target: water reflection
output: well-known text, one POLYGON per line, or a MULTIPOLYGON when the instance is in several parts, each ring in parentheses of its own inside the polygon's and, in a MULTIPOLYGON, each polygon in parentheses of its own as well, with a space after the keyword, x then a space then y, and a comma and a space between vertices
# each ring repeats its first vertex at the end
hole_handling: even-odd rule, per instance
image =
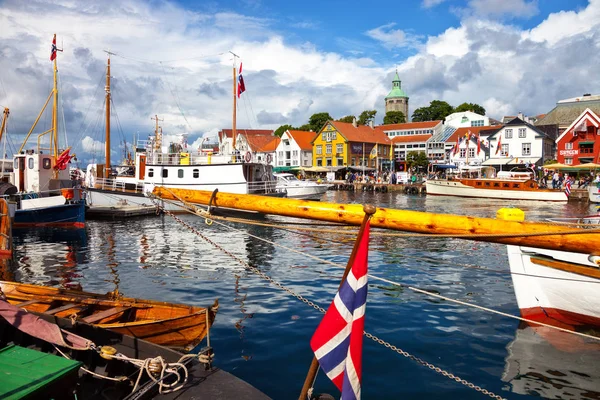
POLYGON ((502 380, 510 384, 511 390, 515 393, 553 399, 575 398, 580 399, 600 399, 600 341, 594 341, 563 332, 545 326, 532 326, 522 323, 516 332, 514 340, 507 347, 508 353, 502 380))

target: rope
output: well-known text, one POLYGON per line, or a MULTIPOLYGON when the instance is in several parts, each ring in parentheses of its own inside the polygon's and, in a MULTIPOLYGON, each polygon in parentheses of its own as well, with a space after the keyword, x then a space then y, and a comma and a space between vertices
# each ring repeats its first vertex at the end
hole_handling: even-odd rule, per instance
MULTIPOLYGON (((179 218, 170 211, 163 209, 163 211, 188 229, 211 245, 225 253, 240 264, 246 269, 250 271, 286 292, 299 300, 324 314, 326 310, 301 295, 297 294, 293 291, 264 273, 257 268, 250 265, 236 256, 201 233, 195 228, 179 218)), ((411 359, 432 370, 445 376, 455 380, 455 381, 498 400, 503 400, 503 398, 489 391, 456 376, 419 358, 368 333, 364 331, 365 336, 374 341, 396 351, 400 354, 411 359)), ((249 236, 255 237, 253 234, 249 236)), ((339 265, 332 263, 334 265, 339 266, 339 265)))

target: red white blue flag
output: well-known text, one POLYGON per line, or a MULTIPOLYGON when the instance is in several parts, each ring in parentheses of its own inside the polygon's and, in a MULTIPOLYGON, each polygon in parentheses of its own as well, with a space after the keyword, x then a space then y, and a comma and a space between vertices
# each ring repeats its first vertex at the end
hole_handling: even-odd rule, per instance
POLYGON ((237 93, 238 99, 241 95, 245 90, 245 86, 242 74, 242 63, 240 63, 240 65, 238 77, 237 93))
POLYGON ((501 139, 502 136, 500 134, 498 141, 496 150, 495 154, 497 155, 500 151, 501 153, 501 146, 502 148, 501 139))
POLYGON ((567 196, 568 197, 569 197, 571 193, 571 182, 570 178, 568 178, 566 179, 565 188, 565 192, 567 196))
POLYGON ((57 54, 56 39, 56 35, 54 35, 51 48, 51 52, 50 59, 51 61, 55 60, 57 54))
POLYGON ((366 306, 367 290, 368 251, 370 222, 366 223, 365 229, 350 271, 314 334, 310 343, 312 349, 323 370, 341 392, 343 400, 360 399, 361 391, 362 363, 362 342, 364 330, 364 318, 366 306))

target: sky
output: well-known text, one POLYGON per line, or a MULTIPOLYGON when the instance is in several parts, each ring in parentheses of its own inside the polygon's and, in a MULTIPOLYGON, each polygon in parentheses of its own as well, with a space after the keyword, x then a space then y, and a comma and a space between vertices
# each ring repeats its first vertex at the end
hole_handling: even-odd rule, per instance
MULTIPOLYGON (((10 109, 7 153, 19 148, 52 89, 52 64, 49 59, 52 34, 57 33, 59 81, 59 127, 61 147, 71 146, 83 164, 104 157, 104 91, 108 50, 111 54, 111 89, 113 101, 111 125, 111 157, 116 164, 124 155, 119 143, 145 140, 153 131, 155 114, 161 121, 166 144, 185 132, 189 145, 196 149, 206 137, 213 141, 218 131, 233 126, 233 65, 241 66, 246 89, 238 101, 237 129, 276 129, 282 125, 302 126, 314 113, 327 112, 335 119, 369 110, 377 110, 376 123, 381 125, 385 112, 385 96, 390 92, 396 71, 409 98, 409 114, 437 99, 455 106, 465 102, 481 104, 489 117, 500 119, 506 115, 536 115, 549 112, 558 100, 589 94, 600 94, 600 0, 426 0, 384 1, 325 0, 281 1, 277 0, 175 1, 107 0, 102 2, 81 0, 0 0, 0 105, 10 109)), ((38 134, 50 128, 49 112, 43 114, 26 147, 34 148, 38 134)))

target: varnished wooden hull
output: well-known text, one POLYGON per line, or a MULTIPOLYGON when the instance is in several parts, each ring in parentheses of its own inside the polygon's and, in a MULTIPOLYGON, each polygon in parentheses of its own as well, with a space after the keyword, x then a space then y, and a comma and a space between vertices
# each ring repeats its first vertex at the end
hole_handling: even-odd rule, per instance
POLYGON ((495 179, 483 179, 430 180, 426 181, 426 190, 428 195, 439 195, 463 197, 476 198, 488 198, 506 200, 524 200, 547 201, 564 202, 568 201, 568 197, 562 190, 538 189, 536 182, 524 180, 523 181, 495 179))
POLYGON ((156 301, 122 297, 114 298, 110 294, 104 295, 80 291, 1 281, 0 286, 10 303, 26 309, 31 312, 73 319, 149 341, 153 343, 174 348, 189 350, 196 346, 206 335, 215 318, 217 301, 214 306, 208 308, 156 301))

